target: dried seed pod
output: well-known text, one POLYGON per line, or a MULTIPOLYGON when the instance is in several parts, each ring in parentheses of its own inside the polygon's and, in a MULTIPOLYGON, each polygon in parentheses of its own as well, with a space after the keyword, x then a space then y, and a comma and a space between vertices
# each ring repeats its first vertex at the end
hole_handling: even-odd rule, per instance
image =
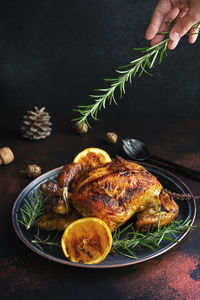
POLYGON ((33 164, 34 165, 29 165, 27 166, 25 171, 21 171, 24 173, 30 178, 33 177, 33 178, 38 177, 41 173, 41 167, 37 165, 33 164))
POLYGON ((88 125, 86 123, 82 124, 82 123, 78 121, 78 122, 75 123, 75 131, 80 134, 82 134, 87 133, 88 129, 88 125))
POLYGON ((0 165, 5 164, 5 165, 11 163, 14 159, 14 155, 11 149, 7 147, 4 147, 0 149, 0 165))
POLYGON ((116 134, 113 132, 107 132, 106 135, 106 141, 111 144, 113 144, 117 142, 118 138, 117 134, 116 134))

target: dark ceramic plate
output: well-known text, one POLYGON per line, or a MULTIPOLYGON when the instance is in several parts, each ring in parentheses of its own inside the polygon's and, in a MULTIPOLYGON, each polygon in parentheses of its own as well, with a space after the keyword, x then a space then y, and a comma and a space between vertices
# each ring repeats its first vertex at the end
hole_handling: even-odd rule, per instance
MULTIPOLYGON (((29 194, 39 189, 40 184, 48 179, 54 179, 57 175, 60 169, 59 167, 42 175, 30 183, 19 195, 14 205, 12 213, 12 219, 14 228, 18 236, 31 250, 48 259, 67 265, 86 268, 110 268, 127 266, 148 260, 160 255, 169 250, 176 245, 176 243, 170 242, 166 242, 155 252, 149 249, 144 249, 137 252, 136 251, 137 259, 129 258, 118 254, 112 255, 109 254, 105 260, 96 265, 73 263, 67 260, 64 255, 61 248, 53 247, 45 249, 40 249, 31 242, 36 234, 37 230, 34 227, 27 231, 22 224, 17 221, 21 219, 21 213, 20 209, 23 205, 29 194)), ((155 175, 165 188, 172 191, 186 194, 191 192, 187 186, 179 179, 170 173, 162 169, 143 163, 142 164, 154 175, 155 175)), ((196 213, 196 204, 194 199, 189 201, 177 201, 180 210, 178 219, 184 220, 187 218, 190 220, 192 225, 195 219, 196 213)), ((185 237, 189 231, 188 230, 176 236, 176 240, 179 241, 185 237)), ((47 237, 47 232, 43 232, 44 237, 47 237)))

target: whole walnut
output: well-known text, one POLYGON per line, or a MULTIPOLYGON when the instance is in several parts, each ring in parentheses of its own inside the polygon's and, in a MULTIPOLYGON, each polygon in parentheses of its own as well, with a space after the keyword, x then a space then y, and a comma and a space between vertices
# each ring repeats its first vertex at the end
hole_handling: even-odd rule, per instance
POLYGON ((82 124, 82 123, 78 121, 78 122, 75 123, 75 131, 80 134, 82 134, 87 133, 88 129, 88 125, 85 123, 82 124))
POLYGON ((111 144, 113 144, 117 142, 118 138, 117 134, 113 132, 107 132, 106 135, 106 141, 111 144))
POLYGON ((41 176, 41 167, 35 164, 29 164, 26 168, 26 170, 22 172, 25 173, 30 179, 31 177, 35 178, 39 176, 40 174, 41 176))

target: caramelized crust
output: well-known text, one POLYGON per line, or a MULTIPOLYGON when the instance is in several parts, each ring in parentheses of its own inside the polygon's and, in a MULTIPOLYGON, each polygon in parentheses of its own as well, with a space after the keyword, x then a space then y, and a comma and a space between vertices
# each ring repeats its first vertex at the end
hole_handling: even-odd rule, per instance
POLYGON ((55 197, 59 197, 62 196, 62 191, 60 187, 59 187, 57 182, 56 181, 52 181, 48 180, 48 181, 41 184, 40 186, 40 190, 44 192, 47 196, 51 198, 55 197))
POLYGON ((76 163, 71 163, 64 166, 63 166, 59 173, 58 178, 58 183, 61 188, 68 186, 69 186, 74 177, 77 173, 81 171, 82 167, 82 166, 76 163))
POLYGON ((122 160, 118 161, 114 161, 92 169, 87 169, 80 172, 74 177, 71 187, 71 199, 73 205, 81 215, 85 217, 91 216, 95 216, 106 222, 112 231, 123 224, 134 214, 141 211, 153 209, 154 213, 160 211, 161 207, 161 201, 159 196, 162 189, 162 186, 154 176, 143 167, 135 163, 122 160))
POLYGON ((51 231, 64 231, 67 226, 77 219, 81 218, 80 217, 80 215, 74 210, 73 209, 69 215, 61 215, 50 212, 49 212, 41 217, 36 223, 36 225, 40 228, 44 230, 51 231))

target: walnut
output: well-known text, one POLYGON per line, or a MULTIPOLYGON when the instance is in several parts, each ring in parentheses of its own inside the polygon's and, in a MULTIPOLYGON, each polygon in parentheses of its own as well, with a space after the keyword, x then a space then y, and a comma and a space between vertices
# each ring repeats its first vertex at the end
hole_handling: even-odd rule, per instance
POLYGON ((41 174, 41 167, 37 165, 33 164, 31 165, 29 165, 27 166, 25 171, 22 172, 25 173, 29 178, 34 177, 32 178, 37 177, 41 174))
POLYGON ((111 144, 113 144, 117 142, 118 138, 117 134, 116 134, 113 132, 107 132, 106 135, 106 141, 111 144))
POLYGON ((88 125, 85 123, 83 123, 83 124, 79 121, 75 123, 75 130, 77 133, 82 134, 87 133, 88 129, 88 125))

